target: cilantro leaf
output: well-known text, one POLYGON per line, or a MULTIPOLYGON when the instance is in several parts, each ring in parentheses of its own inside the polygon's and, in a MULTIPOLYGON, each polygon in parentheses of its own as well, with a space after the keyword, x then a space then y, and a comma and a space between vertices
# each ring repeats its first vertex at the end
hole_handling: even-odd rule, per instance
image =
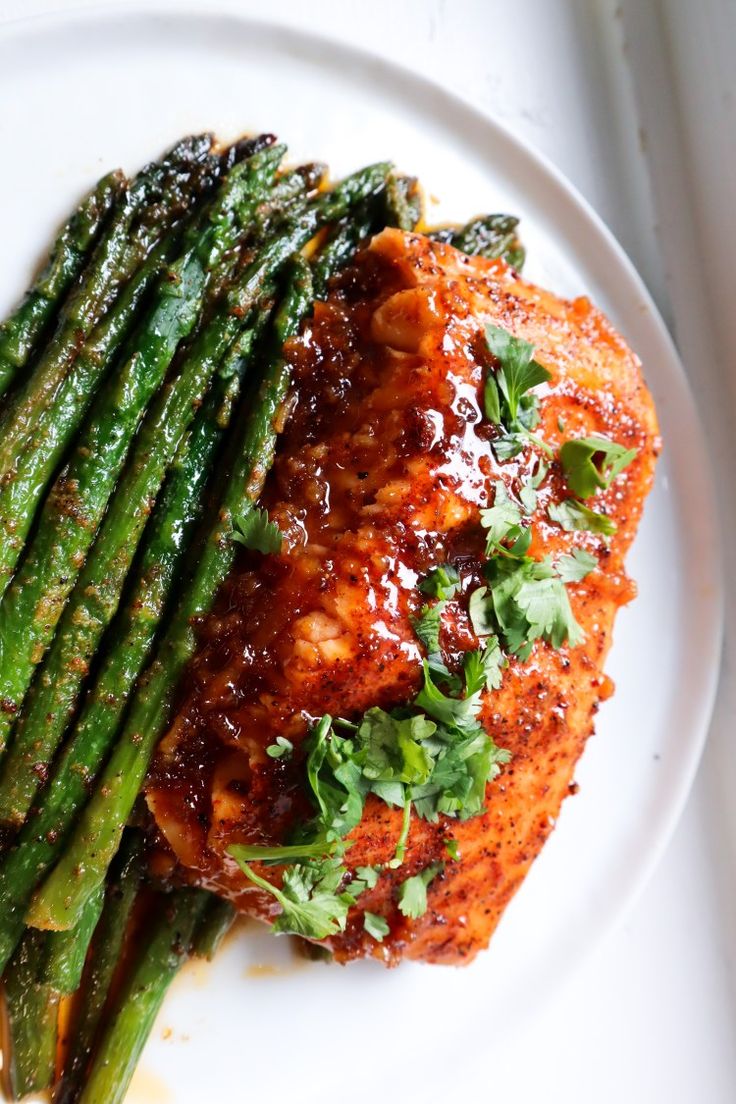
POLYGON ((270 745, 266 748, 266 754, 273 758, 289 758, 293 753, 293 744, 286 738, 282 736, 277 736, 274 744, 270 745))
POLYGON ((491 555, 505 539, 515 541, 522 533, 521 524, 521 513, 519 508, 511 499, 505 486, 502 482, 498 481, 494 483, 494 500, 493 505, 480 511, 480 523, 487 532, 486 556, 491 555))
POLYGON ((425 604, 420 611, 420 616, 416 618, 412 617, 412 625, 417 636, 425 647, 429 655, 439 655, 441 651, 439 640, 439 635, 441 627, 441 615, 445 607, 445 602, 441 601, 432 606, 425 604))
POLYGON ((461 857, 458 843, 456 839, 452 838, 449 838, 444 841, 445 850, 453 861, 460 861, 461 857))
POLYGON ((597 435, 565 441, 560 450, 560 460, 567 484, 573 493, 582 498, 592 497, 599 489, 607 489, 613 481, 631 462, 637 455, 637 449, 628 449, 605 437, 597 435))
POLYGON ((520 586, 515 597, 516 603, 528 622, 528 639, 544 638, 557 650, 567 641, 574 647, 583 640, 582 630, 573 616, 565 586, 559 576, 551 577, 529 577, 520 586))
POLYGON ((451 673, 443 660, 439 638, 441 627, 441 617, 446 604, 445 600, 437 602, 434 606, 424 605, 418 618, 412 617, 411 621, 416 634, 427 650, 427 661, 432 673, 441 679, 454 689, 459 688, 460 684, 456 676, 451 673))
POLYGON ((434 878, 444 870, 444 863, 434 863, 418 874, 406 879, 400 886, 398 892, 398 907, 404 916, 411 919, 418 919, 426 913, 428 905, 427 898, 427 888, 434 878))
POLYGON ((237 848, 231 848, 230 852, 239 864, 242 871, 249 880, 272 895, 283 909, 273 924, 273 931, 278 934, 295 934, 306 938, 320 940, 344 931, 349 907, 356 899, 348 892, 338 892, 346 871, 340 860, 328 858, 316 863, 294 864, 285 868, 281 889, 255 873, 247 863, 238 858, 237 848))
POLYGON ((535 473, 525 481, 519 493, 520 500, 525 512, 530 515, 536 510, 538 501, 538 489, 546 477, 550 466, 540 458, 537 465, 535 473))
POLYGON ((453 565, 447 563, 437 565, 429 571, 426 577, 419 585, 419 590, 426 595, 444 600, 453 599, 460 588, 461 584, 459 573, 453 565))
POLYGON ((282 535, 278 527, 269 519, 267 511, 258 507, 254 507, 248 511, 234 517, 231 539, 249 548, 265 554, 271 554, 280 552, 282 542, 282 535))
POLYGON ((587 531, 608 537, 614 534, 618 528, 615 521, 606 515, 592 510, 583 503, 573 498, 568 498, 557 504, 551 503, 548 507, 548 517, 566 531, 587 531))
POLYGON ((365 713, 358 731, 358 737, 360 748, 358 753, 363 775, 370 783, 381 782, 393 782, 410 783, 425 781, 431 771, 431 757, 422 743, 434 734, 437 725, 419 713, 400 720, 380 708, 374 707, 365 713))
POLYGON ((367 933, 378 942, 382 942, 385 936, 389 934, 390 929, 386 920, 383 916, 367 911, 363 913, 364 927, 367 933))
POLYGON ((499 640, 495 634, 490 634, 485 642, 485 646, 477 650, 466 652, 463 662, 467 692, 472 694, 481 689, 496 690, 500 687, 502 680, 502 671, 507 662, 501 651, 499 640))
MULTIPOLYGON (((551 373, 533 359, 534 346, 523 340, 515 337, 506 330, 488 323, 485 328, 486 341, 491 352, 499 363, 496 379, 497 388, 501 396, 505 399, 511 424, 507 428, 512 429, 518 419, 521 400, 523 395, 537 385, 551 379, 551 373)), ((497 424, 502 421, 500 413, 494 418, 488 415, 490 420, 497 424)))
POLYGON ((431 671, 426 661, 423 665, 424 673, 423 687, 417 696, 414 704, 425 711, 427 715, 440 724, 461 729, 473 724, 481 706, 480 695, 480 688, 462 698, 446 695, 436 684, 432 678, 431 671))
POLYGON ((355 876, 350 884, 350 892, 356 897, 366 890, 373 889, 377 884, 379 876, 379 870, 372 866, 360 866, 355 868, 355 876))
POLYGON ((556 561, 555 568, 557 574, 564 583, 579 582, 588 576, 598 565, 598 558, 585 550, 575 548, 570 555, 563 555, 556 561))
POLYGON ((537 561, 529 557, 517 560, 495 555, 485 566, 484 571, 490 585, 471 595, 472 621, 485 631, 489 627, 494 629, 507 651, 526 661, 535 640, 542 638, 557 649, 567 641, 572 647, 582 641, 584 635, 572 613, 564 583, 548 559, 537 561))

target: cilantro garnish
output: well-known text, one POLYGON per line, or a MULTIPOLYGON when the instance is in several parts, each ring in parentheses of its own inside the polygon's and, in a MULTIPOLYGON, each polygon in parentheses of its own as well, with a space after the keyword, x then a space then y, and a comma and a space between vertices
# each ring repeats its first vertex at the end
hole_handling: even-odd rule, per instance
POLYGON ((587 531, 608 537, 616 532, 617 526, 614 520, 606 515, 592 510, 583 503, 573 498, 568 498, 557 504, 553 503, 548 506, 548 517, 566 531, 587 531))
POLYGON ((403 915, 411 919, 418 919, 427 912, 427 888, 433 879, 444 870, 444 863, 434 863, 418 874, 407 879, 400 885, 398 892, 398 906, 403 915))
POLYGON ((367 933, 378 942, 382 942, 385 936, 389 933, 390 929, 386 920, 383 916, 367 911, 363 913, 364 928, 367 933))
POLYGON ((524 660, 528 658, 535 640, 542 638, 557 649, 567 642, 573 647, 583 640, 583 633, 572 612, 564 582, 559 571, 549 558, 539 561, 527 556, 517 559, 496 555, 486 563, 484 570, 489 586, 476 589, 471 597, 470 614, 476 632, 480 635, 495 632, 506 650, 524 660))
POLYGON ((480 511, 480 523, 487 532, 485 555, 490 556, 501 548, 503 541, 515 542, 524 536, 525 531, 521 525, 521 512, 517 504, 511 499, 505 486, 500 480, 494 483, 494 500, 493 505, 480 511))
POLYGON ((538 489, 544 480, 548 472, 549 468, 548 464, 540 458, 535 473, 523 485, 519 493, 519 498, 526 514, 531 515, 537 509, 538 495, 538 489))
POLYGON ((502 670, 507 665, 507 661, 503 654, 497 637, 493 633, 488 633, 483 646, 477 650, 466 652, 463 663, 467 690, 471 694, 479 689, 498 690, 502 681, 502 670))
POLYGON ((605 437, 597 435, 571 440, 564 443, 560 450, 560 460, 567 484, 576 496, 583 498, 591 497, 600 489, 608 489, 613 481, 631 462, 637 454, 637 449, 627 449, 605 437))
POLYGON ((557 573, 564 583, 572 583, 581 581, 597 567, 598 563, 597 557, 582 549, 574 549, 570 555, 562 555, 556 562, 557 573))
POLYGON ((530 393, 533 388, 551 378, 549 371, 533 359, 534 346, 495 325, 487 324, 484 330, 489 350, 498 362, 496 370, 487 374, 484 389, 484 410, 489 421, 500 427, 502 434, 492 443, 498 459, 507 459, 517 454, 539 420, 537 397, 530 393))
POLYGON ((446 605, 445 601, 440 601, 431 606, 426 604, 422 607, 419 617, 411 617, 412 625, 417 636, 424 646, 427 652, 427 660, 433 672, 446 679, 453 681, 453 677, 443 661, 439 639, 441 624, 441 617, 446 605))
POLYGON ((285 868, 281 888, 261 877, 241 858, 237 847, 231 847, 230 851, 249 880, 272 895, 283 909, 274 922, 273 929, 277 934, 293 934, 312 939, 323 939, 345 930, 349 907, 356 902, 351 892, 339 890, 347 871, 339 859, 326 858, 316 862, 294 864, 285 868))
POLYGON ((279 529, 269 518, 266 509, 255 508, 234 518, 231 538, 246 547, 267 554, 279 553, 282 543, 282 535, 279 529))
POLYGON ((461 856, 460 855, 459 846, 457 840, 453 838, 449 838, 444 841, 445 850, 453 861, 460 861, 461 856))
POLYGON ((350 891, 356 897, 366 890, 375 888, 378 881, 380 871, 376 868, 371 866, 361 866, 356 868, 354 877, 350 884, 350 891))
POLYGON ((293 753, 293 744, 286 738, 282 736, 277 736, 274 744, 270 745, 266 748, 266 754, 273 758, 289 758, 293 753))
POLYGON ((450 564, 440 564, 431 569, 419 585, 419 590, 426 595, 444 600, 453 599, 460 588, 461 583, 459 574, 456 568, 450 564))

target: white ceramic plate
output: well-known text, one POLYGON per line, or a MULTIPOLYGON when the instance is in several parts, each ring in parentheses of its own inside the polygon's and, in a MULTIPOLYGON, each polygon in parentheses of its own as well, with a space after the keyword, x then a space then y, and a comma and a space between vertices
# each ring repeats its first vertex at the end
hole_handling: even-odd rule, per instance
POLYGON ((0 138, 6 168, 0 177, 0 308, 14 300, 59 219, 102 170, 120 164, 132 170, 186 132, 211 128, 224 138, 259 129, 272 129, 289 143, 293 158, 325 158, 337 176, 371 160, 392 157, 402 169, 418 174, 436 203, 430 216, 459 220, 481 211, 504 209, 520 215, 529 258, 526 274, 565 295, 588 294, 605 309, 641 357, 658 407, 666 447, 629 567, 640 588, 640 598, 619 616, 609 669, 619 689, 603 710, 578 774, 582 792, 566 805, 557 830, 504 919, 490 951, 465 970, 406 966, 389 973, 374 963, 342 969, 296 960, 289 944, 250 927, 233 936, 213 966, 189 966, 174 985, 130 1094, 132 1103, 299 1099, 304 1104, 350 1099, 360 1104, 380 1090, 411 1101, 443 1089, 492 1084, 492 1069, 485 1070, 485 1038, 519 1026, 592 948, 641 888, 669 836, 690 785, 707 728, 719 656, 720 598, 716 528, 703 442, 681 366, 645 289, 615 242, 571 186, 497 124, 420 77, 335 43, 231 16, 128 14, 81 14, 7 26, 0 34, 0 138))

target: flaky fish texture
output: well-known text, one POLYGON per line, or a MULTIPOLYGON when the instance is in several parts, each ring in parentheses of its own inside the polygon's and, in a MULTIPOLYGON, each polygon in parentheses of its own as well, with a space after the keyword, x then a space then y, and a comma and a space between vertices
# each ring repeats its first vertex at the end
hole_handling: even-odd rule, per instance
MULTIPOLYGON (((568 589, 574 613, 586 636, 581 645, 556 649, 538 640, 527 663, 511 659, 500 689, 484 696, 481 720, 498 745, 511 751, 511 761, 487 790, 486 813, 464 822, 441 816, 435 825, 413 816, 405 862, 399 870, 386 870, 350 913, 346 931, 328 942, 339 961, 372 954, 392 964, 403 957, 458 965, 483 949, 554 825, 600 704, 613 689, 603 670, 617 609, 635 594, 623 565, 653 479, 659 440, 655 412, 636 357, 600 311, 585 298, 566 301, 522 279, 501 260, 472 259, 422 236, 389 229, 376 236, 291 348, 295 385, 291 414, 263 500, 285 537, 277 555, 244 554, 201 630, 201 647, 185 681, 179 711, 159 748, 146 795, 160 832, 188 878, 231 898, 244 911, 269 920, 279 909, 272 898, 248 882, 226 850, 234 843, 281 843, 312 810, 304 792, 304 766, 298 751, 311 719, 328 713, 352 719, 371 706, 394 707, 410 701, 421 683, 421 649, 410 621, 424 602, 416 584, 432 565, 448 560, 461 566, 466 586, 446 607, 441 642, 446 662, 458 668, 464 651, 479 646, 467 614, 467 591, 480 583, 484 541, 478 512, 492 503, 498 479, 515 495, 540 461, 532 444, 510 461, 497 462, 490 444, 494 431, 481 411, 484 374, 492 363, 482 330, 490 322, 531 343, 552 380, 538 388, 541 418, 537 432, 556 453, 568 438, 598 433, 638 452, 634 461, 594 503, 618 525, 613 538, 563 530, 549 521, 546 508, 569 494, 556 461, 539 489, 531 556, 585 549, 598 556, 598 569, 568 589), (429 886, 427 912, 418 920, 405 919, 396 905, 398 883, 437 860, 445 869, 429 886), (386 917, 390 933, 380 945, 363 930, 363 909, 386 917), (297 748, 292 759, 270 759, 265 750, 280 735, 297 748), (455 839, 461 859, 450 862, 445 843, 455 839)), ((345 859, 349 868, 391 860, 401 825, 401 813, 370 797, 345 859)))

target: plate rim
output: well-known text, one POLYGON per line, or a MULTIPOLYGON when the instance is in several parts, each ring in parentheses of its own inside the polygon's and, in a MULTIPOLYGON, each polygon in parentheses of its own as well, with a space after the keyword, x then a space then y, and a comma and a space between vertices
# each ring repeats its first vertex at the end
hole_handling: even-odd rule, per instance
POLYGON ((694 783, 712 721, 719 683, 724 635, 725 555, 714 487, 713 462, 701 416, 683 363, 672 336, 649 289, 628 254, 590 202, 584 196, 548 156, 514 133, 511 126, 467 97, 401 62, 332 34, 312 30, 289 20, 273 19, 242 11, 228 0, 187 0, 183 3, 171 0, 96 2, 28 11, 28 2, 21 14, 0 13, 0 40, 47 30, 54 25, 113 22, 119 19, 233 22, 242 29, 250 27, 297 43, 306 41, 313 47, 322 44, 329 50, 373 67, 440 100, 448 112, 459 111, 478 125, 486 128, 517 157, 528 160, 554 192, 554 203, 562 203, 579 224, 588 230, 620 269, 611 276, 612 286, 623 279, 644 306, 651 326, 681 387, 692 440, 698 449, 691 469, 702 496, 701 513, 715 539, 705 549, 712 590, 706 640, 702 649, 699 703, 677 776, 658 792, 657 814, 645 837, 645 846, 605 920, 597 924, 591 937, 575 957, 564 985, 621 925, 634 908, 664 855, 681 817, 694 783))

